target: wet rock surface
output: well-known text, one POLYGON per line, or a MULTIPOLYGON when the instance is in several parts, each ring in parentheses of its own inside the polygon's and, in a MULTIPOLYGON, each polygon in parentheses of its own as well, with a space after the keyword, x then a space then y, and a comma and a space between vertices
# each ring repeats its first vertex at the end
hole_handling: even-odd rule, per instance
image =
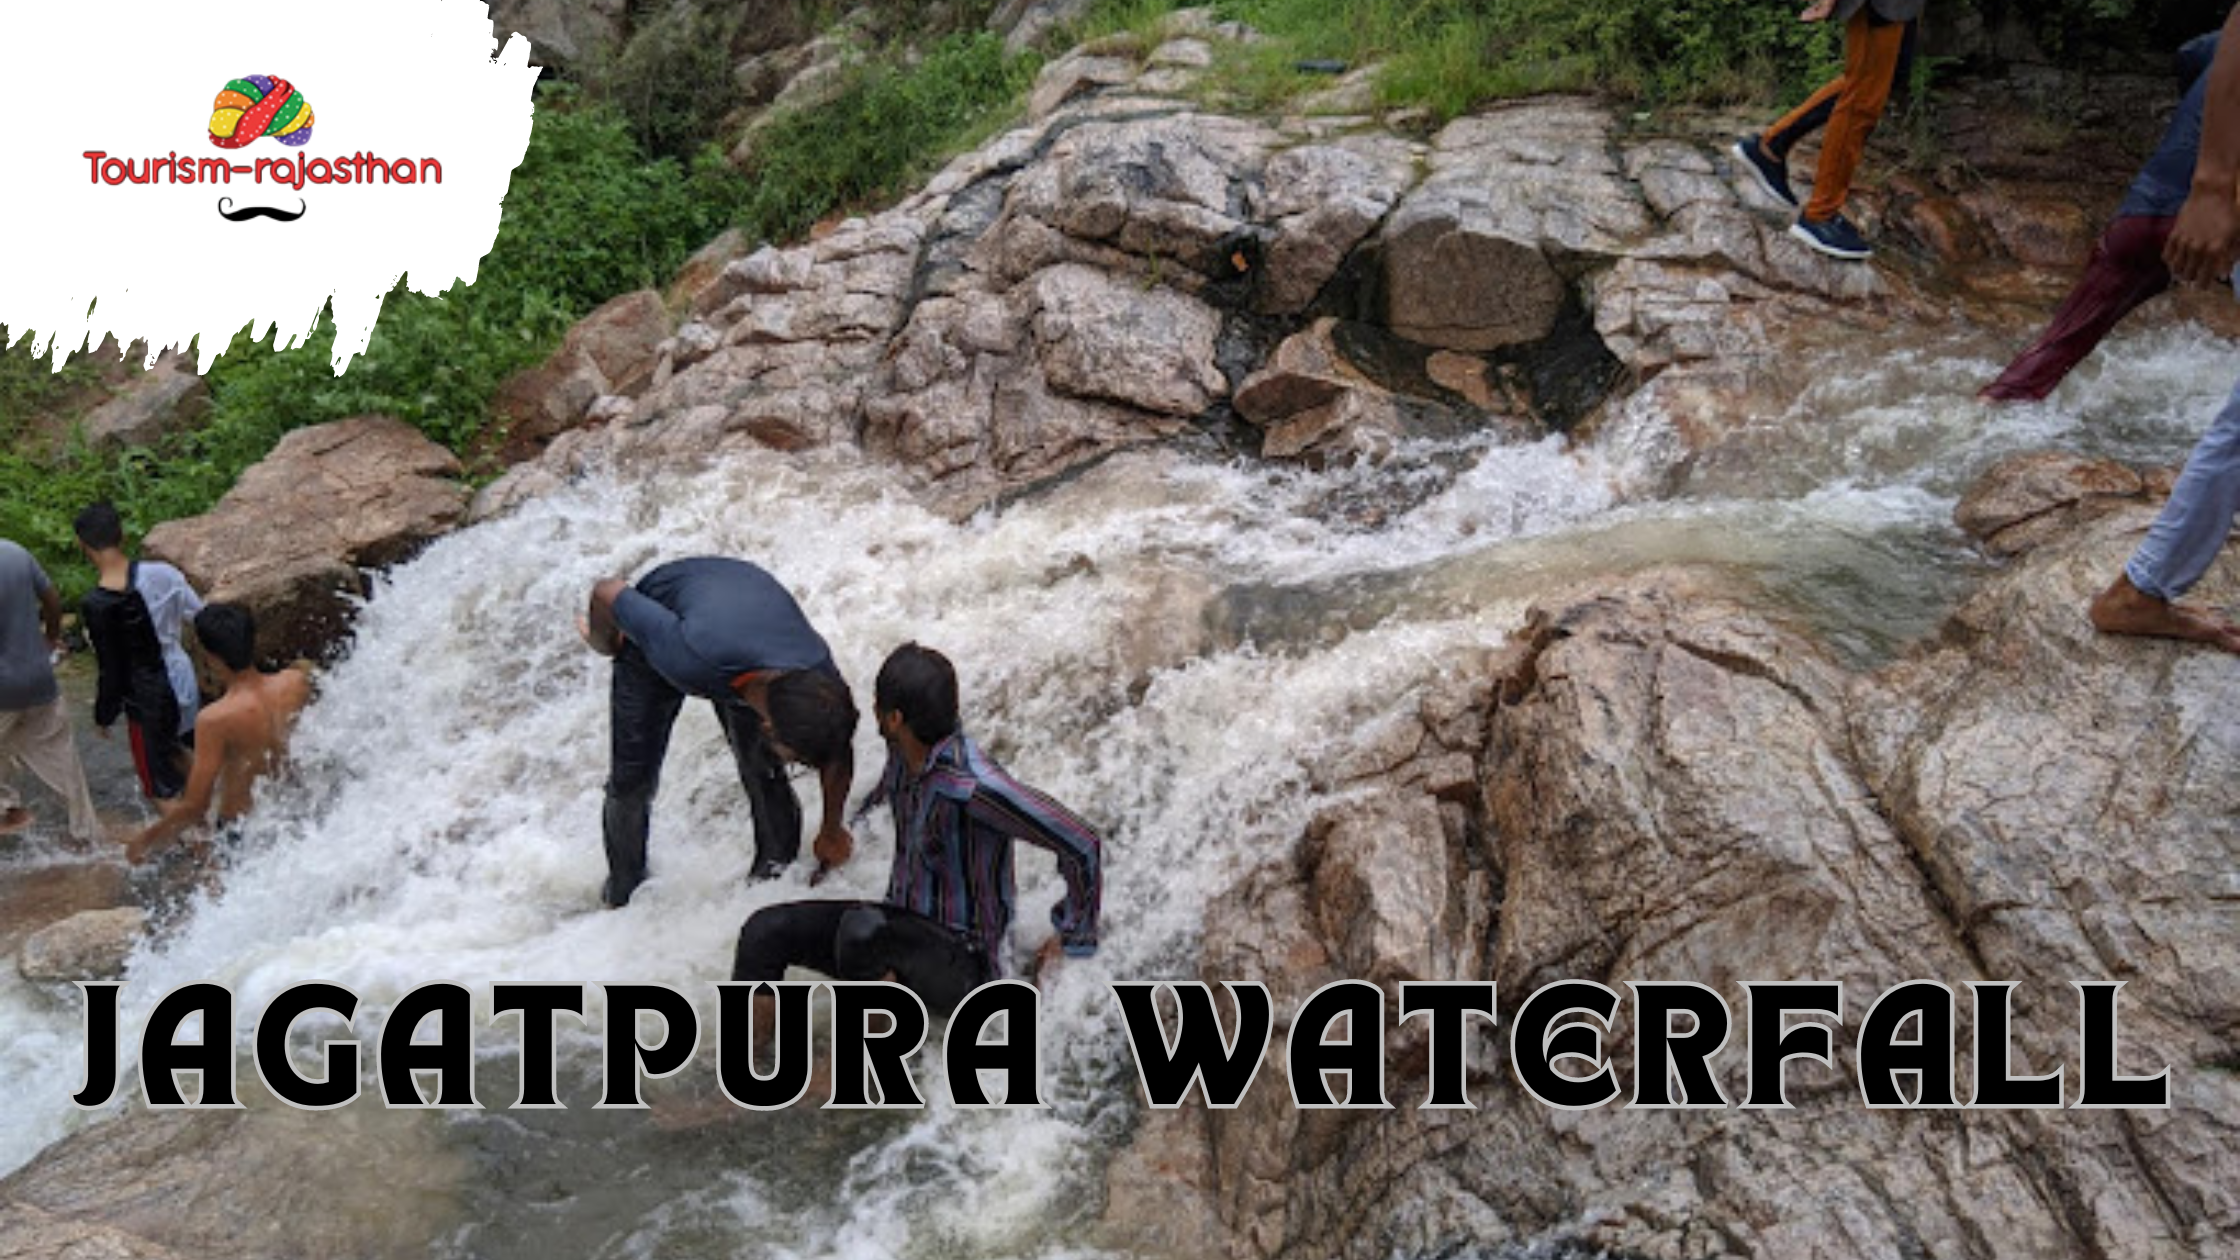
MULTIPOLYGON (((1665 570, 1541 600, 1506 652, 1463 663, 1364 749, 1325 770, 1324 787, 1354 794, 1311 825, 1294 852, 1210 903, 1201 975, 1265 979, 1279 1015, 1276 1047, 1243 1107, 1206 1116, 1207 1188, 1242 1254, 1369 1257, 1537 1239, 1645 1256, 1932 1255, 2072 1257, 2212 1255, 2240 1223, 2240 1200, 2221 1171, 2240 1155, 2240 1086, 2228 1067, 2240 1011, 2231 872, 2240 868, 2240 724, 2228 658, 2175 645, 2098 636, 2081 613, 2153 518, 2153 479, 2114 466, 2036 455, 1994 469, 1962 510, 2000 535, 2053 509, 2060 523, 1970 599, 1936 640, 1874 675, 1852 675, 1741 580, 1711 570, 1665 570), (1686 978, 1720 990, 1743 1032, 1744 980, 1838 980, 1846 986, 1835 1071, 1791 1068, 1792 1112, 1555 1110, 1529 1099, 1504 1065, 1474 1080, 1475 1113, 1419 1110, 1425 1060, 1403 1032, 1387 1043, 1392 1112, 1300 1112, 1282 1087, 1282 1017, 1318 985, 1338 978, 1495 980, 1506 1019, 1536 986, 1563 978, 1601 982, 1686 978), (1855 1047, 1868 1002, 1890 986, 1927 977, 1959 991, 1959 1096, 1970 1096, 1970 981, 2017 980, 2012 1073, 2065 1071, 2069 1101, 2078 1093, 2076 980, 2123 980, 2122 1072, 2171 1071, 2171 1111, 1870 1111, 1859 1103, 1855 1047)), ((1629 1089, 1635 1041, 1629 1004, 1603 1046, 1629 1089)), ((2201 591, 2213 603, 2240 593, 2240 561, 2228 554, 2201 591)), ((1744 1090, 1738 1059, 1713 1061, 1730 1102, 1744 1090)), ((1481 1063, 1503 1062, 1498 1029, 1472 1046, 1481 1063)))
POLYGON ((0 1182, 0 1255, 163 1258, 175 1255, 221 1255, 276 1260, 314 1256, 374 1259, 423 1255, 458 1219, 458 1187, 466 1171, 462 1160, 443 1147, 440 1118, 426 1111, 393 1111, 363 1102, 337 1112, 300 1112, 266 1095, 250 1081, 244 1087, 245 1110, 138 1111, 90 1125, 50 1148, 0 1182))
POLYGON ((83 910, 31 934, 23 943, 17 966, 24 978, 35 982, 68 983, 77 981, 115 979, 123 974, 127 958, 140 939, 147 920, 145 912, 135 907, 83 910))
POLYGON ((177 565, 208 600, 244 602, 257 615, 260 652, 278 659, 324 654, 346 630, 351 601, 363 592, 361 571, 398 563, 463 520, 468 498, 455 457, 408 425, 389 417, 368 416, 295 430, 247 472, 208 514, 161 524, 146 537, 147 554, 177 565))
POLYGON ((828 225, 812 241, 785 247, 716 243, 673 288, 689 312, 640 379, 546 365, 522 390, 527 412, 610 418, 512 471, 477 502, 477 519, 549 490, 588 467, 690 466, 743 442, 787 450, 851 445, 892 464, 938 509, 963 514, 1124 448, 1243 420, 1264 430, 1263 455, 1314 462, 1384 458, 1400 439, 1494 427, 1522 438, 1587 422, 1632 383, 1663 372, 1702 414, 1675 418, 1715 437, 1737 374, 1779 362, 1792 326, 1882 321, 1922 309, 1896 273, 1826 261, 1797 245, 1730 167, 1723 124, 1683 136, 1631 137, 1602 104, 1560 97, 1503 105, 1416 139, 1383 130, 1373 119, 1255 121, 1206 112, 1191 101, 1191 83, 1218 68, 1217 44, 1245 33, 1178 18, 1170 40, 1147 52, 1115 44, 1075 49, 1043 69, 1026 124, 957 159, 921 192, 878 214, 828 225), (1268 383, 1305 377, 1341 385, 1316 402, 1268 383))

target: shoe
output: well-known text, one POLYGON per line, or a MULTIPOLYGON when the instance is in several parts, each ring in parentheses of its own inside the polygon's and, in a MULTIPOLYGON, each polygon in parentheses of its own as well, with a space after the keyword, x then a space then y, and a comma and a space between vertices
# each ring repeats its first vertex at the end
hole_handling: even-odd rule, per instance
POLYGON ((1847 261, 1859 261, 1871 258, 1873 251, 1867 240, 1839 213, 1825 220, 1811 220, 1800 217, 1789 230, 1789 235, 1823 255, 1847 261))
POLYGON ((615 877, 611 875, 605 882, 602 889, 602 904, 609 909, 619 909, 627 906, 635 887, 624 885, 615 877))
POLYGON ((748 878, 750 883, 766 882, 781 877, 788 864, 774 860, 761 860, 752 865, 748 878))
POLYGON ((1785 162, 1765 150, 1758 135, 1748 135, 1737 139, 1730 151, 1754 177, 1757 184, 1769 196, 1792 210, 1800 208, 1801 203, 1789 184, 1785 162))

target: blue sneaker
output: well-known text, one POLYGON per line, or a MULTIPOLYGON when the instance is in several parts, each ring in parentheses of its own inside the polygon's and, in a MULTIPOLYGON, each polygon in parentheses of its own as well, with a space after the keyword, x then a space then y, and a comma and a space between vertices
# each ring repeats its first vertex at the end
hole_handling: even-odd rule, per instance
POLYGON ((1857 230, 1841 213, 1824 220, 1811 220, 1800 217, 1789 230, 1789 235, 1822 254, 1846 261, 1861 261, 1872 257, 1872 248, 1857 230))
POLYGON ((1785 161, 1765 151, 1759 135, 1747 135, 1737 139, 1730 151, 1755 178, 1756 182, 1767 195, 1791 209, 1798 209, 1801 204, 1789 184, 1785 161))

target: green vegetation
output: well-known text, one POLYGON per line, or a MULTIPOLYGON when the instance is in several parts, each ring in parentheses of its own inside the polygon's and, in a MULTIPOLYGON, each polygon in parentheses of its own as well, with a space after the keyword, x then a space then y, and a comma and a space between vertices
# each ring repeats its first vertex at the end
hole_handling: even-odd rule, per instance
MULTIPOLYGON (((827 215, 893 198, 1013 115, 1040 58, 1004 56, 1000 39, 978 33, 948 36, 908 62, 897 52, 851 65, 831 103, 773 119, 758 139, 752 170, 735 173, 704 143, 688 161, 677 156, 688 136, 712 139, 718 122, 671 92, 629 97, 557 83, 541 88, 530 148, 514 176, 497 242, 473 284, 434 298, 400 288, 389 295, 367 350, 338 378, 331 370, 334 325, 327 317, 301 344, 282 349, 243 330, 209 373, 212 409, 204 426, 151 448, 97 455, 75 445, 57 455, 26 433, 26 422, 99 374, 82 356, 57 377, 23 345, 0 354, 0 534, 31 547, 73 600, 91 583, 71 538, 70 521, 85 502, 114 500, 135 535, 163 520, 201 513, 292 428, 373 412, 398 416, 470 459, 488 445, 489 403, 506 377, 547 357, 570 325, 611 296, 666 283, 690 252, 735 223, 756 239, 793 240, 827 215)), ((657 27, 658 40, 633 49, 646 66, 662 66, 689 41, 657 27)))
MULTIPOLYGON (((57 377, 23 347, 0 349, 0 534, 31 546, 73 595, 90 580, 76 560, 68 522, 86 501, 112 498, 136 533, 163 519, 203 512, 289 429, 371 411, 397 415, 469 458, 491 446, 489 402, 506 377, 548 355, 568 326, 609 297, 666 282, 689 252, 734 224, 756 239, 793 240, 830 215, 889 201, 1014 117, 1042 59, 1011 56, 982 28, 985 0, 848 8, 850 26, 829 32, 855 52, 827 103, 764 120, 748 171, 731 171, 713 149, 743 98, 731 69, 738 59, 827 29, 844 7, 835 0, 778 0, 762 6, 683 6, 632 0, 638 33, 605 65, 540 90, 532 142, 506 202, 502 230, 474 285, 435 298, 400 289, 390 295, 368 348, 341 378, 330 371, 333 325, 324 320, 302 344, 284 350, 240 333, 211 373, 212 411, 204 427, 151 448, 96 456, 76 446, 57 454, 27 424, 91 390, 102 374, 81 358, 57 377)), ((1492 99, 1545 90, 1589 90, 1647 103, 1757 101, 1789 97, 1834 66, 1841 33, 1796 22, 1797 0, 1215 0, 1219 17, 1247 22, 1267 38, 1249 46, 1225 46, 1206 90, 1234 108, 1266 108, 1331 85, 1331 77, 1299 71, 1302 60, 1377 66, 1375 101, 1445 119, 1492 99)), ((2209 0, 1951 0, 1970 4, 1989 26, 2017 21, 2054 54, 2074 63, 2115 50, 2165 47, 2221 18, 2209 0)), ((1098 37, 1148 54, 1182 0, 1105 0, 1069 38, 1098 37)))
POLYGON ((507 199, 499 237, 473 283, 434 298, 400 288, 389 295, 367 350, 338 378, 330 368, 335 327, 326 317, 302 344, 279 351, 271 334, 253 344, 246 328, 209 373, 213 407, 205 426, 156 447, 98 456, 76 446, 56 456, 24 439, 24 420, 94 369, 80 358, 57 380, 23 346, 0 354, 0 425, 9 440, 0 464, 0 534, 30 546, 72 595, 91 581, 74 554, 69 521, 91 499, 111 498, 137 534, 159 521, 204 511, 291 428, 372 412, 399 416, 462 454, 472 452, 486 425, 488 402, 507 376, 546 357, 570 324, 613 295, 665 282, 690 252, 721 231, 743 200, 744 182, 712 158, 686 165, 643 156, 612 109, 583 106, 572 89, 559 85, 542 92, 531 143, 507 199))
POLYGON ((913 64, 868 60, 850 67, 829 104, 777 117, 757 139, 748 182, 752 189, 738 219, 750 235, 777 240, 793 238, 836 209, 889 201, 916 184, 941 162, 980 141, 1011 114, 1039 68, 1039 57, 1006 57, 1001 40, 985 33, 949 35, 913 64))
MULTIPOLYGON (((1218 16, 1244 22, 1268 38, 1258 45, 1222 48, 1222 72, 1208 78, 1212 104, 1241 109, 1273 109, 1331 85, 1330 77, 1299 70, 1300 62, 1325 61, 1376 67, 1375 102, 1387 108, 1420 108, 1440 122, 1492 100, 1546 91, 1590 92, 1645 104, 1767 104, 1799 95, 1840 68, 1841 30, 1831 24, 1803 24, 1795 18, 1804 0, 1476 0, 1214 0, 1218 16)), ((2014 22, 2060 61, 2079 65, 2105 56, 2156 52, 2222 21, 2223 10, 2203 0, 2038 0, 1952 0, 1945 13, 1968 7, 1988 26, 2014 22)), ((1083 37, 1113 37, 1148 52, 1165 14, 1184 6, 1184 0, 1106 0, 1077 31, 1083 37)))

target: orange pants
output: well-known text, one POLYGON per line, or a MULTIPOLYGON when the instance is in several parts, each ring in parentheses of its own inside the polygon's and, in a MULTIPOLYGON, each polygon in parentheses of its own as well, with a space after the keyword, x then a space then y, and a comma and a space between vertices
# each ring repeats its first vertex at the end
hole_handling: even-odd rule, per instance
POLYGON ((1841 211, 1867 141, 1878 122, 1893 90, 1909 24, 1897 22, 1876 23, 1864 6, 1848 23, 1845 36, 1846 72, 1823 87, 1766 131, 1761 142, 1768 153, 1783 158, 1800 138, 1823 124, 1827 127, 1813 181, 1812 196, 1802 210, 1803 218, 1824 221, 1841 211))

